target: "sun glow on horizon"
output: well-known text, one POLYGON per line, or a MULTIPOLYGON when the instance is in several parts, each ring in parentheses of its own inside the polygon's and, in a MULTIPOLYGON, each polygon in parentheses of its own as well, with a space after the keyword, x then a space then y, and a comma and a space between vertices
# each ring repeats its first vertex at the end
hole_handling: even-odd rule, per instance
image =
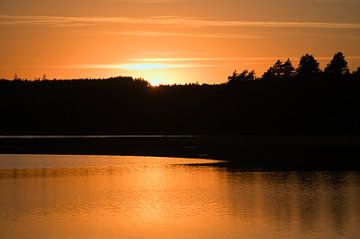
POLYGON ((117 64, 93 64, 77 65, 73 66, 76 68, 95 69, 109 69, 130 70, 130 71, 137 70, 141 71, 144 70, 150 70, 167 69, 186 68, 190 68, 211 67, 216 65, 201 63, 186 62, 181 60, 175 60, 177 59, 171 60, 158 58, 158 61, 151 62, 147 62, 145 57, 142 62, 128 62, 117 64), (172 62, 170 63, 165 63, 167 62, 172 62))
POLYGON ((118 71, 117 75, 130 75, 136 78, 142 78, 147 81, 153 86, 158 86, 164 84, 181 84, 198 82, 198 77, 190 77, 192 74, 206 76, 203 72, 207 71, 211 68, 216 69, 222 66, 220 62, 215 62, 218 58, 179 58, 176 57, 172 58, 137 58, 121 59, 119 63, 113 64, 92 64, 74 65, 73 68, 82 69, 108 71, 109 70, 114 71, 118 71), (202 72, 200 75, 199 72, 202 72))
MULTIPOLYGON (((175 81, 176 82, 181 82, 181 79, 172 77, 174 69, 154 69, 152 70, 144 70, 140 72, 134 72, 134 74, 150 83, 151 86, 154 87, 159 86, 163 84, 171 84, 175 81)), ((179 74, 178 77, 181 77, 181 74, 179 74)))
POLYGON ((160 86, 163 81, 162 79, 156 78, 146 78, 145 80, 149 82, 152 87, 160 86))

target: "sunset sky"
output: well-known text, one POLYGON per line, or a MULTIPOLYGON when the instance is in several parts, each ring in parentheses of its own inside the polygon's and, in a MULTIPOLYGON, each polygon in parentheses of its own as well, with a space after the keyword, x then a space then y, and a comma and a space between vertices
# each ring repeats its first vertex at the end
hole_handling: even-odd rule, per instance
POLYGON ((312 53, 320 62, 323 68, 337 51, 343 51, 352 71, 360 65, 360 0, 127 0, 0 0, 0 7, 0 78, 13 79, 15 72, 19 77, 32 79, 46 74, 48 78, 73 78, 88 77, 92 78, 127 75, 144 78, 154 84, 163 84, 196 82, 203 83, 216 83, 225 82, 233 70, 254 69, 259 76, 278 59, 286 60, 289 56, 297 66, 299 57, 306 53, 312 53))

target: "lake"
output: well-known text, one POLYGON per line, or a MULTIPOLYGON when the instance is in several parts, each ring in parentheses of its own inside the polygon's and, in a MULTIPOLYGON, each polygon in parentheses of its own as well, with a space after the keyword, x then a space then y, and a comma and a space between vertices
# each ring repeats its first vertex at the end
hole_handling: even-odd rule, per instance
POLYGON ((148 238, 360 238, 360 173, 355 171, 337 172, 289 172, 245 171, 240 168, 227 167, 215 160, 157 157, 65 155, 0 155, 0 232, 1 238, 148 238))

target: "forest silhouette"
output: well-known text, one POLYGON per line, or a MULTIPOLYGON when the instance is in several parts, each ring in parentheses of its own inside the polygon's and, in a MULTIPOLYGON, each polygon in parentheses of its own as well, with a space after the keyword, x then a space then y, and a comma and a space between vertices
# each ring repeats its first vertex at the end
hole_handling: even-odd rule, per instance
POLYGON ((1 79, 0 84, 0 105, 1 109, 0 126, 0 135, 11 134, 190 134, 213 135, 257 134, 360 134, 360 128, 360 67, 351 73, 343 53, 338 52, 324 69, 320 69, 318 61, 310 54, 302 55, 298 67, 294 67, 290 59, 284 62, 278 60, 260 77, 256 77, 255 72, 246 70, 239 73, 235 71, 224 84, 211 84, 161 85, 153 88, 146 80, 129 77, 116 77, 105 79, 47 80, 45 74, 42 79, 30 80, 23 80, 16 75, 13 80, 1 79))

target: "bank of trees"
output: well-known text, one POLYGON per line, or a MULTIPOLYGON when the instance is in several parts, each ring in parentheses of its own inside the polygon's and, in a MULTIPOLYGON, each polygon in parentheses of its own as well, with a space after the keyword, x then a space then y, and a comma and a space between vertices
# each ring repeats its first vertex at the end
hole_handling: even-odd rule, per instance
POLYGON ((18 79, 0 81, 0 134, 174 134, 294 134, 360 133, 360 77, 359 68, 350 73, 344 55, 340 51, 322 71, 313 55, 306 54, 300 60, 299 64, 295 69, 290 60, 284 62, 278 61, 261 76, 257 78, 254 71, 233 72, 227 83, 215 85, 197 84, 152 87, 145 80, 128 77, 119 77, 97 80, 92 79, 74 80, 44 80, 29 81, 18 79))
POLYGON ((334 55, 332 59, 327 65, 322 72, 321 68, 320 70, 319 62, 315 59, 313 55, 307 54, 303 55, 300 59, 299 64, 296 69, 293 65, 292 62, 289 58, 284 62, 278 60, 260 77, 256 77, 254 71, 250 71, 246 70, 240 73, 234 72, 233 75, 229 76, 229 84, 234 85, 236 81, 261 80, 356 80, 354 79, 360 80, 359 76, 360 72, 360 67, 354 71, 350 72, 347 62, 343 53, 339 52, 334 55))

